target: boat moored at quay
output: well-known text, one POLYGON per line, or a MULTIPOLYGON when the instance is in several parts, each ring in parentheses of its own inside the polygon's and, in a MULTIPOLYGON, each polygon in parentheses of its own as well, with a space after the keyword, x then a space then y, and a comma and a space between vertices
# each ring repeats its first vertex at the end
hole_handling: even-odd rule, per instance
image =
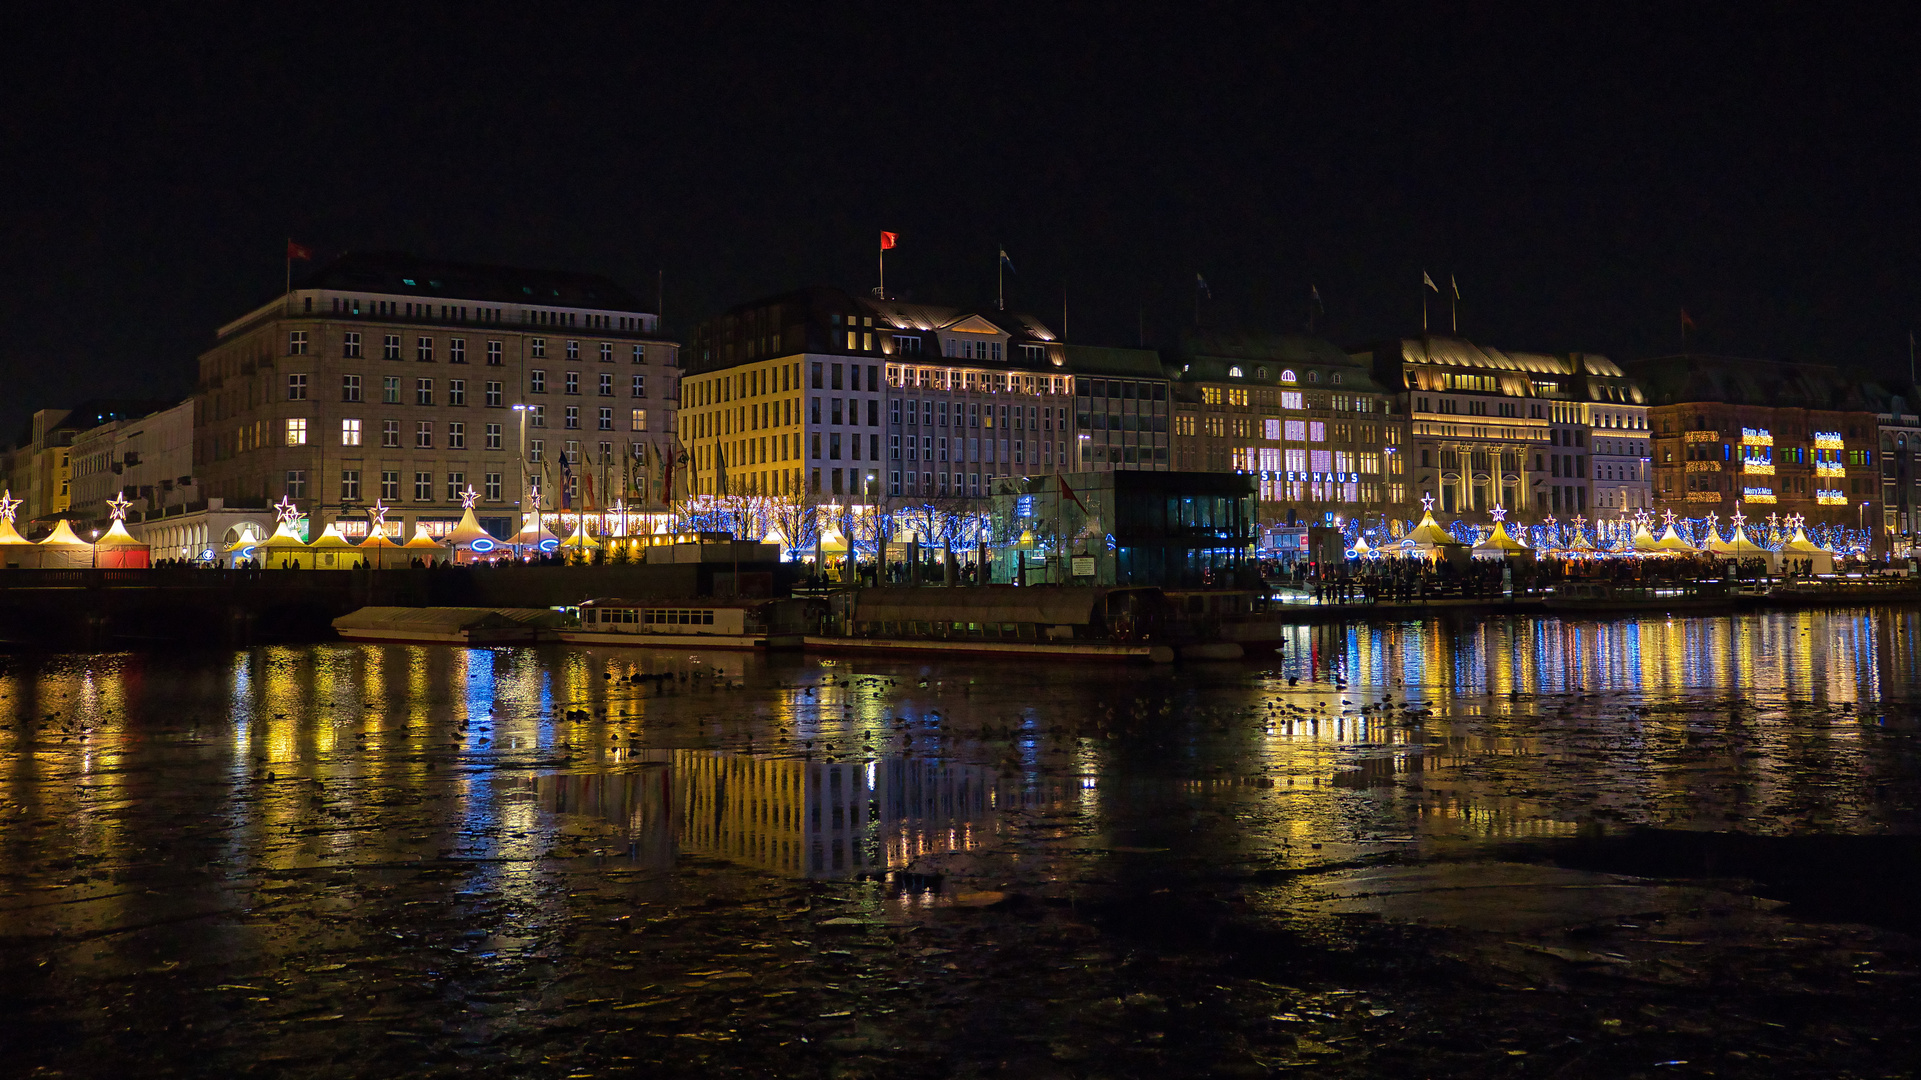
POLYGON ((758 650, 798 649, 804 644, 803 600, 719 600, 715 599, 643 600, 604 598, 580 603, 578 624, 561 629, 557 634, 562 642, 587 645, 758 650))

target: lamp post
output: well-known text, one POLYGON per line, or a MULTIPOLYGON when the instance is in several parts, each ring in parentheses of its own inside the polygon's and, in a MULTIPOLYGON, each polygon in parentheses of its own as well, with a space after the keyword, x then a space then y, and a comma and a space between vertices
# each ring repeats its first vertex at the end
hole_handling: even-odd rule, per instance
POLYGON ((93 569, 98 569, 97 556, 97 541, 100 534, 97 528, 90 531, 90 538, 92 542, 91 556, 93 569))
POLYGON ((1864 550, 1863 555, 1864 559, 1870 558, 1872 553, 1872 538, 1865 528, 1865 512, 1868 506, 1868 500, 1863 498, 1858 505, 1858 528, 1864 535, 1864 550))

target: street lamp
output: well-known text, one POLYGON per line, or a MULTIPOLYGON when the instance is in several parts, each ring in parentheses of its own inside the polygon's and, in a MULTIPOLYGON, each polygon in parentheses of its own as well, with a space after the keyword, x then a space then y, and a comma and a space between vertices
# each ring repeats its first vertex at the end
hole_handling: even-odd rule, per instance
POLYGON ((100 533, 97 528, 90 531, 90 538, 92 542, 92 568, 97 569, 97 541, 100 533))
POLYGON ((519 454, 522 488, 518 502, 521 507, 521 529, 524 529, 528 498, 529 469, 526 454, 526 436, 527 418, 532 409, 531 405, 516 403, 512 407, 519 417, 519 454))

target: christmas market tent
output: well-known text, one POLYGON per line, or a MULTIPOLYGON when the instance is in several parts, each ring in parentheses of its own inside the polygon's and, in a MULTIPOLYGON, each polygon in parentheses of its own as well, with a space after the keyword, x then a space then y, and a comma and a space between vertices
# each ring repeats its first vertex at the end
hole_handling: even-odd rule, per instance
POLYGON ((1804 562, 1812 564, 1812 572, 1818 574, 1832 573, 1834 569, 1834 553, 1813 543, 1807 536, 1803 527, 1797 524, 1794 534, 1780 549, 1780 558, 1788 562, 1804 562))
POLYGON ((1396 546, 1399 554, 1437 560, 1461 561, 1466 556, 1468 548, 1435 522, 1432 511, 1427 510, 1418 524, 1400 539, 1396 546))
POLYGON ((1578 527, 1574 527, 1572 540, 1561 549, 1571 554, 1582 555, 1594 554, 1597 550, 1595 546, 1588 538, 1585 531, 1578 527))
POLYGON ((1530 560, 1534 557, 1534 551, 1507 532, 1504 521, 1497 521, 1488 537, 1473 547, 1471 553, 1474 558, 1530 560))
POLYGON ((524 517, 521 529, 515 534, 512 543, 523 555, 536 555, 550 551, 558 544, 558 539, 544 527, 540 513, 524 517))
POLYGON ((402 545, 396 543, 386 534, 384 523, 381 528, 370 530, 369 534, 356 547, 361 562, 370 568, 379 569, 391 566, 403 566, 407 562, 402 545))
POLYGON ((430 534, 424 522, 417 522, 414 535, 401 548, 410 560, 417 559, 428 566, 446 560, 449 554, 448 549, 430 534))
POLYGON ((151 549, 147 544, 134 537, 127 531, 123 520, 115 519, 108 530, 95 540, 95 565, 104 568, 143 569, 151 566, 151 549))
POLYGON ((1699 554, 1698 550, 1678 533, 1676 526, 1670 523, 1656 542, 1658 550, 1678 554, 1699 554))
POLYGON ((469 559, 476 555, 485 556, 497 550, 500 544, 479 525, 472 508, 467 506, 454 530, 445 538, 445 542, 453 548, 456 561, 461 561, 463 556, 469 559))
POLYGON ((1367 542, 1364 536, 1357 536, 1355 543, 1349 550, 1350 554, 1358 558, 1365 558, 1372 554, 1374 550, 1367 542))
POLYGON ((0 517, 0 568, 37 565, 33 542, 20 535, 14 526, 11 516, 0 517))
POLYGON ((1756 543, 1748 533, 1744 524, 1738 524, 1731 539, 1722 539, 1716 530, 1711 530, 1706 550, 1720 560, 1731 561, 1762 560, 1770 572, 1778 570, 1780 553, 1756 543))
POLYGON ((340 533, 338 523, 328 525, 310 546, 313 567, 317 569, 350 569, 358 557, 353 544, 340 533))
POLYGON ((314 560, 313 551, 295 530, 292 521, 282 520, 273 534, 256 546, 254 557, 264 569, 312 569, 314 560))
POLYGON ((1652 535, 1646 524, 1642 523, 1637 523, 1627 543, 1623 545, 1623 550, 1631 550, 1636 553, 1643 554, 1657 553, 1662 550, 1658 539, 1652 535))
POLYGON ((91 544, 75 535, 68 520, 62 519, 57 522, 52 533, 36 545, 37 566, 45 569, 86 568, 94 565, 94 550, 91 544))
POLYGON ((560 548, 570 554, 575 552, 586 553, 600 548, 601 544, 595 540, 586 528, 586 518, 584 514, 578 518, 573 532, 565 539, 561 541, 560 548))

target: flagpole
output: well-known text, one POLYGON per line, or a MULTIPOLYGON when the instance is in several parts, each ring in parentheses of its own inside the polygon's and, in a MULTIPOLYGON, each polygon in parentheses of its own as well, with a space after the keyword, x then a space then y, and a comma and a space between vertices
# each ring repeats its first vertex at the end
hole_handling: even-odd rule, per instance
POLYGON ((1000 256, 997 260, 997 310, 1004 310, 1004 283, 1005 257, 1004 249, 1000 249, 1000 256))
POLYGON ((883 238, 882 244, 879 250, 879 298, 886 299, 885 288, 885 271, 884 273, 886 245, 883 238))

